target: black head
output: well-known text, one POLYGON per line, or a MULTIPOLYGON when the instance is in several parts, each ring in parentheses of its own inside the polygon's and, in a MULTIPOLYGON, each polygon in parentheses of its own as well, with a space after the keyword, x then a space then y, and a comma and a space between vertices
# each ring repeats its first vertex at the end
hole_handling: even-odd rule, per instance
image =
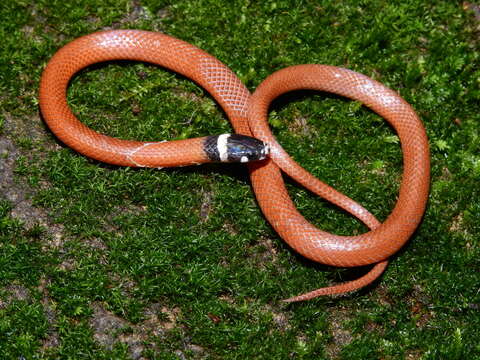
POLYGON ((263 160, 269 155, 269 149, 268 145, 258 139, 247 136, 236 134, 221 134, 223 135, 207 137, 205 142, 204 149, 208 156, 212 161, 231 162, 241 162, 243 163, 252 161, 263 160))

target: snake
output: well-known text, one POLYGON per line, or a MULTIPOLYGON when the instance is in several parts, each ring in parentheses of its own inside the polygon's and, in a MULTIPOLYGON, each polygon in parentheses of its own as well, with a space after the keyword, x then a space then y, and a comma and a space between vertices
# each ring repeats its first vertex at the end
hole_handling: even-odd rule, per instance
POLYGON ((320 288, 282 300, 288 303, 312 299, 319 296, 349 293, 371 284, 380 277, 386 268, 390 257, 406 244, 421 222, 427 205, 430 182, 430 160, 427 134, 422 122, 412 107, 397 92, 362 74, 345 68, 328 65, 310 64, 289 66, 275 72, 262 81, 252 94, 235 74, 222 61, 191 44, 163 33, 138 30, 104 30, 80 37, 68 43, 57 51, 49 61, 42 73, 39 89, 39 105, 44 121, 59 140, 79 153, 99 161, 121 166, 162 168, 216 162, 240 162, 246 165, 257 202, 267 221, 291 249, 309 260, 336 267, 354 267, 372 265, 368 272, 356 279, 320 288), (276 140, 268 125, 268 115, 271 102, 282 94, 299 90, 311 90, 335 94, 361 103, 385 119, 398 135, 403 156, 403 170, 396 205, 382 223, 364 207, 314 176, 292 159, 276 140), (94 64, 122 60, 150 63, 177 73, 191 80, 212 96, 231 122, 233 133, 170 141, 145 142, 119 139, 96 132, 79 121, 67 103, 67 90, 72 77, 82 69, 94 64), (319 229, 304 218, 295 206, 285 185, 284 174, 317 195, 355 216, 370 229, 362 234, 349 236, 333 234, 319 229))

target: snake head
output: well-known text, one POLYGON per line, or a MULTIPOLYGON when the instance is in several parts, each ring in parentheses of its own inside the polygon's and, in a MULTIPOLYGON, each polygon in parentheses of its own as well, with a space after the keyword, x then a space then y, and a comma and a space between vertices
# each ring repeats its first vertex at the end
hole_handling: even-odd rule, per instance
POLYGON ((207 137, 204 146, 204 150, 207 155, 212 161, 231 162, 239 162, 244 163, 252 161, 264 160, 268 155, 270 151, 269 146, 262 141, 252 137, 236 134, 223 134, 221 135, 207 137))

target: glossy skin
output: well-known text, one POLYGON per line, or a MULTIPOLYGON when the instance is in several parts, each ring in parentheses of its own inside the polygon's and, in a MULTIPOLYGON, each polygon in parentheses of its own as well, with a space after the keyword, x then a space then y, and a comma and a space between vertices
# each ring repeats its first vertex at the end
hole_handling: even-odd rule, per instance
POLYGON ((80 123, 71 112, 66 101, 66 90, 70 79, 77 71, 91 64, 112 60, 133 60, 154 63, 179 73, 193 80, 211 94, 223 108, 237 133, 258 138, 269 145, 270 159, 248 164, 251 180, 258 202, 266 218, 284 240, 296 251, 308 258, 328 265, 349 267, 376 264, 369 273, 357 280, 317 290, 313 292, 285 300, 289 302, 309 299, 317 296, 348 292, 365 286, 380 276, 387 264, 387 259, 405 244, 420 222, 426 206, 429 188, 429 154, 427 138, 423 125, 411 107, 393 91, 365 76, 346 69, 322 65, 302 65, 286 68, 271 75, 260 85, 252 96, 233 72, 215 58, 192 45, 160 33, 131 30, 117 30, 91 34, 78 39, 67 45, 54 55, 43 73, 40 86, 40 107, 45 120, 53 132, 67 145, 87 156, 116 165, 157 167, 186 165, 210 161, 201 150, 202 138, 168 142, 148 143, 115 139, 97 133, 80 123), (268 128, 267 117, 268 106, 274 98, 286 92, 301 89, 310 89, 330 92, 360 101, 386 119, 395 129, 399 135, 404 156, 404 170, 397 204, 387 220, 381 224, 363 207, 315 178, 291 159, 276 141, 268 128), (296 209, 285 188, 280 169, 307 188, 356 216, 373 230, 358 236, 338 236, 321 231, 306 221, 296 209))

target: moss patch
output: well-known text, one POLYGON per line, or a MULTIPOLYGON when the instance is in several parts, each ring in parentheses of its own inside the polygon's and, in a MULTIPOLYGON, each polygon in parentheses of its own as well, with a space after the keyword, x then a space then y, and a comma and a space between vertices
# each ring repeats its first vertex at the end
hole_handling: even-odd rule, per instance
MULTIPOLYGON (((14 0, 0 4, 2 45, 0 52, 0 358, 187 359, 479 359, 480 212, 480 147, 478 106, 480 93, 478 6, 470 2, 380 1, 186 1, 128 0, 64 2, 14 0), (60 144, 44 125, 38 111, 38 84, 42 69, 56 50, 81 35, 108 28, 132 28, 161 31, 197 45, 226 63, 252 90, 273 71, 300 63, 319 63, 347 67, 373 77, 399 92, 417 110, 427 129, 432 151, 432 190, 424 222, 403 251, 394 258, 378 285, 341 298, 325 298, 285 307, 277 300, 358 275, 360 270, 331 269, 311 263, 291 252, 265 221, 256 205, 244 167, 212 166, 164 170, 118 168, 89 160, 60 144)), ((395 204, 403 162, 396 135, 382 119, 357 103, 327 94, 304 92, 286 95, 273 104, 269 118, 275 134, 289 153, 312 173, 364 205, 381 219, 385 219, 395 204)), ((114 63, 87 69, 74 78, 69 89, 69 101, 76 114, 90 127, 113 136, 143 140, 184 138, 230 131, 227 119, 209 95, 188 80, 148 64, 114 63)), ((289 182, 289 192, 304 215, 322 229, 340 234, 358 233, 366 230, 358 221, 289 182)))

